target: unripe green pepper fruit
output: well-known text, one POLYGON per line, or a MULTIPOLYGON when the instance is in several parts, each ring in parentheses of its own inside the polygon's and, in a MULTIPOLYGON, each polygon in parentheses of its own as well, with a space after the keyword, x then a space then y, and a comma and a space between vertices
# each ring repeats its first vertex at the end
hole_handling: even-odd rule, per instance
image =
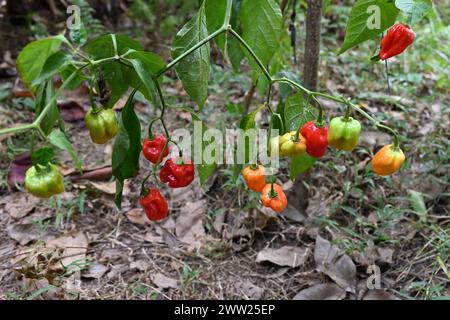
POLYGON ((57 166, 53 164, 49 164, 46 166, 39 166, 38 168, 35 166, 30 167, 26 172, 25 177, 25 188, 32 194, 37 197, 48 198, 54 195, 64 192, 64 185, 63 178, 57 166))
POLYGON ((336 117, 332 119, 329 125, 328 138, 329 145, 335 148, 340 150, 351 151, 357 146, 359 139, 362 127, 359 121, 350 117, 346 119, 343 115, 342 117, 336 117))
POLYGON ((85 116, 85 121, 91 137, 92 141, 97 144, 104 144, 114 137, 118 131, 118 123, 116 118, 115 113, 112 109, 98 109, 100 110, 91 109, 85 116))

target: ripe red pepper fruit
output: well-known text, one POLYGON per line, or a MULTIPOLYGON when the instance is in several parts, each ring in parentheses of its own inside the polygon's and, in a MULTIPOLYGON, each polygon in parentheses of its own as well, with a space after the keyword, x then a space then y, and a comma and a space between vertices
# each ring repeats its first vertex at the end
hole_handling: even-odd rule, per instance
POLYGON ((155 221, 161 220, 167 217, 168 211, 168 204, 165 198, 161 194, 157 188, 151 188, 146 195, 140 198, 139 203, 144 208, 146 215, 150 220, 155 221))
POLYGON ((402 53, 407 47, 413 43, 415 36, 415 34, 412 29, 408 26, 400 23, 396 23, 389 29, 387 33, 383 38, 381 42, 380 57, 382 61, 402 53))
POLYGON ((328 144, 328 128, 326 124, 321 125, 323 126, 316 125, 315 121, 310 121, 305 124, 301 129, 301 135, 306 138, 306 147, 307 147, 306 151, 310 156, 318 158, 323 156, 326 152, 328 144))
MULTIPOLYGON (((166 143, 166 139, 164 136, 160 135, 156 135, 153 139, 145 139, 143 143, 142 150, 144 155, 147 160, 154 164, 156 164, 164 147, 166 143)), ((161 160, 169 154, 169 146, 167 146, 162 157, 161 156, 161 160)))
POLYGON ((163 183, 167 183, 172 188, 179 188, 188 186, 192 182, 194 178, 194 171, 195 173, 194 165, 190 163, 184 163, 178 164, 174 162, 170 157, 162 167, 160 171, 160 179, 163 183))

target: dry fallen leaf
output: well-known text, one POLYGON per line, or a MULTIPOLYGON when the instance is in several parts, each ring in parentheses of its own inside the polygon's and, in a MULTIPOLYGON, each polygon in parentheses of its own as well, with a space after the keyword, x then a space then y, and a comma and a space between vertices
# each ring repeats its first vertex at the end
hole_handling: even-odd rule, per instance
POLYGON ((84 119, 86 113, 84 109, 78 102, 74 101, 58 101, 58 108, 60 112, 62 119, 66 122, 76 122, 76 121, 84 119))
POLYGON ((319 284, 303 290, 298 293, 292 300, 341 300, 345 298, 346 294, 345 290, 333 283, 326 283, 324 284, 319 284))
POLYGON ((164 243, 163 237, 161 236, 156 235, 152 232, 147 232, 144 236, 144 241, 152 243, 164 243))
POLYGON ((399 298, 390 293, 385 290, 381 289, 376 289, 372 290, 368 290, 365 295, 364 294, 363 300, 400 300, 399 298))
POLYGON ((356 262, 362 265, 368 266, 377 263, 387 263, 389 264, 393 262, 393 256, 394 250, 390 248, 385 248, 371 245, 367 247, 363 252, 355 251, 353 252, 353 256, 356 262))
POLYGON ((329 215, 330 211, 330 210, 323 198, 321 194, 319 192, 309 199, 307 208, 306 208, 305 212, 308 217, 327 216, 329 215))
POLYGON ((141 259, 139 260, 137 260, 130 263, 130 269, 136 269, 142 271, 146 271, 150 266, 149 262, 147 260, 141 259))
POLYGON ((238 294, 241 298, 242 296, 247 300, 260 300, 262 297, 264 293, 264 289, 255 285, 249 281, 247 280, 243 282, 241 281, 236 282, 234 285, 237 291, 238 291, 238 294))
POLYGON ((23 153, 16 157, 10 164, 8 174, 8 181, 9 185, 13 186, 16 184, 21 184, 24 182, 25 178, 25 174, 26 172, 32 165, 31 157, 29 153, 23 153))
POLYGON ((294 268, 303 265, 306 260, 308 251, 303 248, 297 247, 285 246, 278 249, 274 249, 268 248, 263 250, 259 252, 256 258, 256 262, 264 262, 268 261, 281 266, 288 266, 294 268))
MULTIPOLYGON (((106 194, 110 195, 114 195, 116 191, 116 181, 111 181, 113 182, 90 182, 92 186, 106 194)), ((129 181, 125 181, 124 185, 123 194, 125 196, 127 196, 130 192, 129 181)))
POLYGON ((298 209, 291 205, 288 205, 284 211, 283 210, 282 215, 293 221, 298 222, 303 222, 306 218, 307 217, 298 210, 298 209))
POLYGON ((171 288, 176 289, 180 286, 178 286, 178 281, 174 279, 170 278, 166 276, 161 273, 155 273, 157 274, 152 274, 150 278, 155 285, 161 289, 166 289, 171 288))
POLYGON ((88 246, 88 241, 85 235, 81 232, 74 232, 57 238, 46 241, 46 246, 49 248, 53 247, 60 248, 64 249, 63 258, 60 262, 63 266, 67 266, 75 262, 85 260, 88 246))
POLYGON ((10 237, 16 241, 20 243, 20 245, 25 245, 41 237, 43 232, 36 224, 29 223, 18 223, 12 224, 7 226, 7 232, 10 237))
POLYGON ((12 218, 16 219, 20 219, 28 215, 35 207, 40 201, 40 198, 35 197, 28 193, 12 193, 11 195, 5 198, 6 205, 5 203, 4 211, 9 214, 12 218))
POLYGON ((143 225, 151 223, 149 219, 147 217, 143 209, 139 208, 135 208, 125 213, 130 222, 137 224, 143 225))
POLYGON ((341 287, 351 292, 355 292, 356 280, 356 267, 351 259, 348 255, 341 254, 337 246, 331 244, 328 240, 324 239, 318 235, 316 239, 315 250, 314 256, 317 270, 327 275, 341 287))
POLYGON ((204 200, 193 202, 187 202, 184 207, 180 208, 180 213, 177 219, 175 228, 178 239, 182 242, 188 245, 191 249, 198 248, 202 245, 202 242, 205 237, 205 231, 203 225, 202 219, 204 215, 206 208, 206 201, 204 200))
POLYGON ((96 263, 89 265, 88 269, 81 274, 82 278, 98 279, 102 277, 109 269, 109 268, 102 264, 96 263))

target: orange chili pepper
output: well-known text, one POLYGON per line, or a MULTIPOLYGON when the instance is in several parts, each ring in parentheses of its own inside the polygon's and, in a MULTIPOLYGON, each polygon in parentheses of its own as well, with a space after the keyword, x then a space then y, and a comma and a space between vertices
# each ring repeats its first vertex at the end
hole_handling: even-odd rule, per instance
POLYGON ((371 162, 373 171, 377 174, 381 176, 386 176, 391 174, 397 171, 401 167, 405 160, 405 156, 403 152, 400 148, 396 147, 390 144, 383 147, 376 153, 371 162))
POLYGON ((264 166, 260 165, 250 165, 243 169, 243 175, 245 182, 249 189, 254 191, 257 192, 261 192, 265 185, 265 170, 264 166))
POLYGON ((262 191, 261 200, 264 206, 272 208, 275 212, 282 212, 286 208, 287 204, 287 200, 286 196, 283 191, 281 186, 277 184, 266 184, 262 191))

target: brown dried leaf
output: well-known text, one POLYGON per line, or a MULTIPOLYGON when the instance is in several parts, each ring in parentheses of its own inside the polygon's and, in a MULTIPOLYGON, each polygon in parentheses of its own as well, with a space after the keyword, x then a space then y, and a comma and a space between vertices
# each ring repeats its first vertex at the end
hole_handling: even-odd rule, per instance
POLYGON ((142 271, 146 271, 150 266, 149 262, 147 260, 141 259, 140 260, 134 261, 130 263, 130 269, 136 269, 142 271))
POLYGON ((30 194, 26 193, 14 193, 5 198, 6 204, 3 210, 7 213, 14 219, 20 219, 24 217, 30 213, 40 201, 40 199, 35 197, 30 194))
POLYGON ((177 219, 175 227, 177 238, 182 242, 186 244, 192 249, 201 247, 203 241, 205 237, 205 231, 203 225, 202 219, 204 215, 206 204, 206 200, 202 200, 194 202, 187 202, 184 207, 181 208, 179 216, 177 219))
POLYGON ((332 245, 328 240, 324 239, 318 235, 316 239, 315 250, 314 256, 317 270, 327 275, 341 287, 351 292, 355 292, 356 280, 356 267, 350 257, 344 254, 341 254, 337 246, 332 245))
POLYGON ((109 268, 102 264, 96 263, 89 265, 88 269, 81 274, 82 277, 85 278, 96 279, 100 279, 109 269, 109 268))
POLYGON ((25 224, 18 223, 12 224, 7 226, 7 232, 10 237, 16 241, 20 243, 20 245, 25 245, 35 240, 40 238, 42 234, 42 230, 35 224, 25 224))
POLYGON ((285 246, 278 249, 267 248, 259 252, 256 258, 256 262, 270 262, 280 266, 288 266, 292 268, 295 268, 303 265, 307 257, 308 251, 299 247, 285 246))
POLYGON ((324 284, 319 284, 303 290, 298 293, 292 300, 341 300, 345 298, 346 294, 345 290, 333 283, 326 283, 324 284))
POLYGON ((8 177, 8 181, 9 185, 13 186, 16 184, 21 184, 24 182, 25 178, 25 173, 32 165, 31 157, 29 153, 23 153, 15 158, 11 163, 9 167, 8 177))
POLYGON ((251 283, 251 282, 247 280, 243 282, 241 281, 236 282, 234 286, 238 292, 239 297, 240 296, 244 296, 244 299, 249 300, 260 300, 262 297, 264 293, 264 289, 251 283))
POLYGON ((307 217, 298 210, 298 209, 291 205, 288 205, 284 211, 283 210, 282 215, 293 221, 298 222, 303 222, 306 218, 307 217))
POLYGON ((151 274, 151 279, 154 284, 161 289, 166 289, 171 288, 176 289, 180 286, 178 286, 178 281, 174 279, 170 278, 166 276, 161 273, 151 274))
POLYGON ((76 121, 84 119, 86 113, 84 109, 78 102, 71 100, 70 101, 66 101, 58 102, 58 108, 60 112, 62 119, 66 122, 76 122, 76 121))
POLYGON ((151 223, 149 219, 147 217, 143 209, 139 208, 135 208, 125 213, 130 222, 137 224, 143 225, 151 223))
MULTIPOLYGON (((112 182, 105 183, 99 182, 91 182, 92 186, 106 194, 110 195, 114 195, 116 190, 116 181, 112 181, 112 182)), ((123 194, 125 196, 126 196, 130 193, 129 182, 130 181, 125 181, 124 185, 123 194)))
POLYGON ((368 290, 365 295, 364 294, 363 300, 400 300, 399 298, 383 289, 376 289, 372 290, 368 290))
POLYGON ((58 248, 64 249, 63 257, 60 261, 60 265, 54 267, 61 268, 63 264, 63 266, 67 266, 77 261, 85 260, 88 246, 88 241, 85 235, 81 232, 75 232, 67 235, 46 241, 46 246, 49 248, 53 247, 58 248))

